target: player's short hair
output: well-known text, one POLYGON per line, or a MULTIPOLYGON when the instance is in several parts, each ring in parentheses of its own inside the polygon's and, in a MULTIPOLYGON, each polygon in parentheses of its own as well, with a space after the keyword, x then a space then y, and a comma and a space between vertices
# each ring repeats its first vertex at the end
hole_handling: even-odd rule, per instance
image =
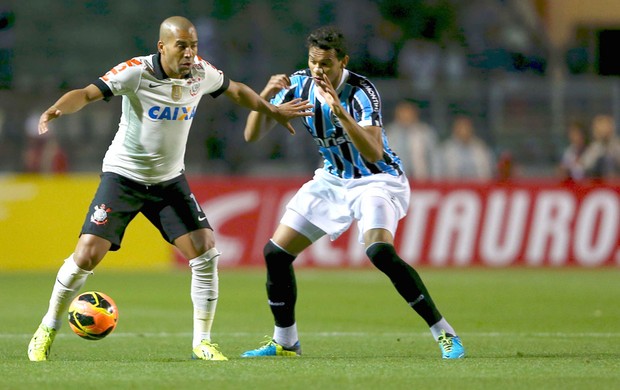
POLYGON ((306 39, 306 44, 308 48, 317 47, 323 50, 329 50, 334 49, 336 53, 337 58, 340 59, 344 58, 347 54, 345 38, 341 31, 335 27, 331 26, 327 26, 325 27, 321 27, 313 31, 306 39))

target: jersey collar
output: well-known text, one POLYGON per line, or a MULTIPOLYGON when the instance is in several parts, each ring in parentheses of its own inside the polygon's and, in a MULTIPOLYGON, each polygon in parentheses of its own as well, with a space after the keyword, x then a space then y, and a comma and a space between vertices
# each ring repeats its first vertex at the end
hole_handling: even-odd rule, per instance
POLYGON ((158 53, 153 56, 153 65, 154 75, 158 80, 162 80, 170 78, 169 77, 165 72, 162 65, 161 64, 161 53, 158 53))
POLYGON ((344 86, 349 77, 349 72, 347 69, 343 69, 342 75, 340 81, 338 85, 335 89, 336 93, 339 94, 344 88, 344 86))
MULTIPOLYGON (((158 53, 153 56, 153 64, 154 76, 159 80, 163 80, 171 78, 165 73, 165 72, 161 63, 161 53, 158 52, 158 53)), ((182 78, 190 78, 191 76, 191 72, 184 77, 182 78)))

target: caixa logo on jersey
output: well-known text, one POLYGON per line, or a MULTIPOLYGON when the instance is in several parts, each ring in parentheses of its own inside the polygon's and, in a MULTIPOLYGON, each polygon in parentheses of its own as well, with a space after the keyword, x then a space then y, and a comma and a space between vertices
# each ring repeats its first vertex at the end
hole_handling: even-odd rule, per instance
POLYGON ((184 107, 156 106, 152 106, 148 111, 148 115, 150 119, 157 120, 191 120, 195 116, 196 110, 196 106, 192 107, 184 107))

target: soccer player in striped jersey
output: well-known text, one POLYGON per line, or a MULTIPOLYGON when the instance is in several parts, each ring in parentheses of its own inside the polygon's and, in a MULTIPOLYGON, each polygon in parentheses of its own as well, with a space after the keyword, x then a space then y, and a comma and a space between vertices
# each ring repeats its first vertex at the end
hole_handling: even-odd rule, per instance
MULTIPOLYGON (((348 70, 346 66, 349 60, 345 47, 343 35, 334 27, 323 27, 311 33, 307 38, 308 54, 308 68, 289 75, 280 74, 272 76, 260 95, 281 107, 310 111, 315 115, 301 118, 324 160, 324 166, 316 170, 313 178, 301 187, 289 203, 277 229, 264 248, 267 276, 266 286, 269 305, 275 321, 273 336, 269 336, 260 347, 243 353, 242 357, 277 356, 299 356, 301 352, 295 317, 295 306, 297 293, 293 262, 300 253, 326 233, 333 241, 357 220, 361 241, 371 262, 389 278, 398 292, 429 326, 431 334, 440 346, 443 358, 450 359, 462 358, 466 355, 461 340, 453 328, 440 313, 418 273, 398 256, 394 247, 394 237, 398 222, 404 216, 409 206, 410 188, 398 156, 390 149, 382 122, 380 96, 373 84, 366 78, 348 70), (314 106, 310 109, 306 108, 309 102, 314 106)), ((247 142, 259 141, 276 123, 262 113, 253 111, 248 116, 244 133, 247 142)))
POLYGON ((57 331, 65 318, 68 306, 84 285, 87 278, 108 252, 119 249, 127 225, 140 212, 188 259, 192 274, 190 292, 193 308, 193 331, 192 358, 206 360, 228 360, 211 341, 211 332, 218 296, 218 261, 220 253, 215 246, 214 234, 205 214, 190 189, 184 173, 184 157, 189 130, 201 97, 208 94, 214 98, 222 94, 241 106, 264 113, 294 133, 290 119, 311 114, 272 105, 244 84, 228 79, 223 73, 197 55, 197 29, 184 17, 172 16, 161 23, 157 54, 139 57, 123 62, 85 88, 68 91, 40 116, 39 134, 48 132, 48 122, 64 115, 73 113, 96 101, 122 95, 123 108, 118 130, 104 158, 100 183, 86 216, 76 248, 59 269, 49 303, 48 310, 28 346, 28 356, 31 361, 47 361, 57 331))

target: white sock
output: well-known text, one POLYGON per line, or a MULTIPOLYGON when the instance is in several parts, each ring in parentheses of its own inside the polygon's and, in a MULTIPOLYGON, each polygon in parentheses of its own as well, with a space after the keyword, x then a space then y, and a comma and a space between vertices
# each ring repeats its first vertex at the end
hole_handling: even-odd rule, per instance
POLYGON ((197 346, 203 340, 211 341, 211 330, 215 314, 217 303, 219 285, 218 284, 218 272, 217 265, 220 254, 216 248, 212 248, 200 256, 189 261, 192 273, 191 286, 191 297, 194 309, 193 316, 193 347, 197 346))
POLYGON ((66 313, 71 302, 78 294, 80 290, 84 285, 88 276, 94 272, 84 270, 78 267, 75 262, 72 254, 59 269, 50 299, 48 310, 41 323, 56 330, 60 329, 62 322, 66 317, 66 313))
POLYGON ((299 340, 298 335, 296 323, 288 327, 282 328, 283 327, 274 326, 274 333, 273 338, 275 342, 281 345, 286 348, 290 348, 299 340))
POLYGON ((449 323, 442 316, 442 319, 435 324, 430 327, 430 330, 436 342, 441 335, 443 330, 445 330, 445 332, 455 336, 457 335, 455 331, 449 323))

